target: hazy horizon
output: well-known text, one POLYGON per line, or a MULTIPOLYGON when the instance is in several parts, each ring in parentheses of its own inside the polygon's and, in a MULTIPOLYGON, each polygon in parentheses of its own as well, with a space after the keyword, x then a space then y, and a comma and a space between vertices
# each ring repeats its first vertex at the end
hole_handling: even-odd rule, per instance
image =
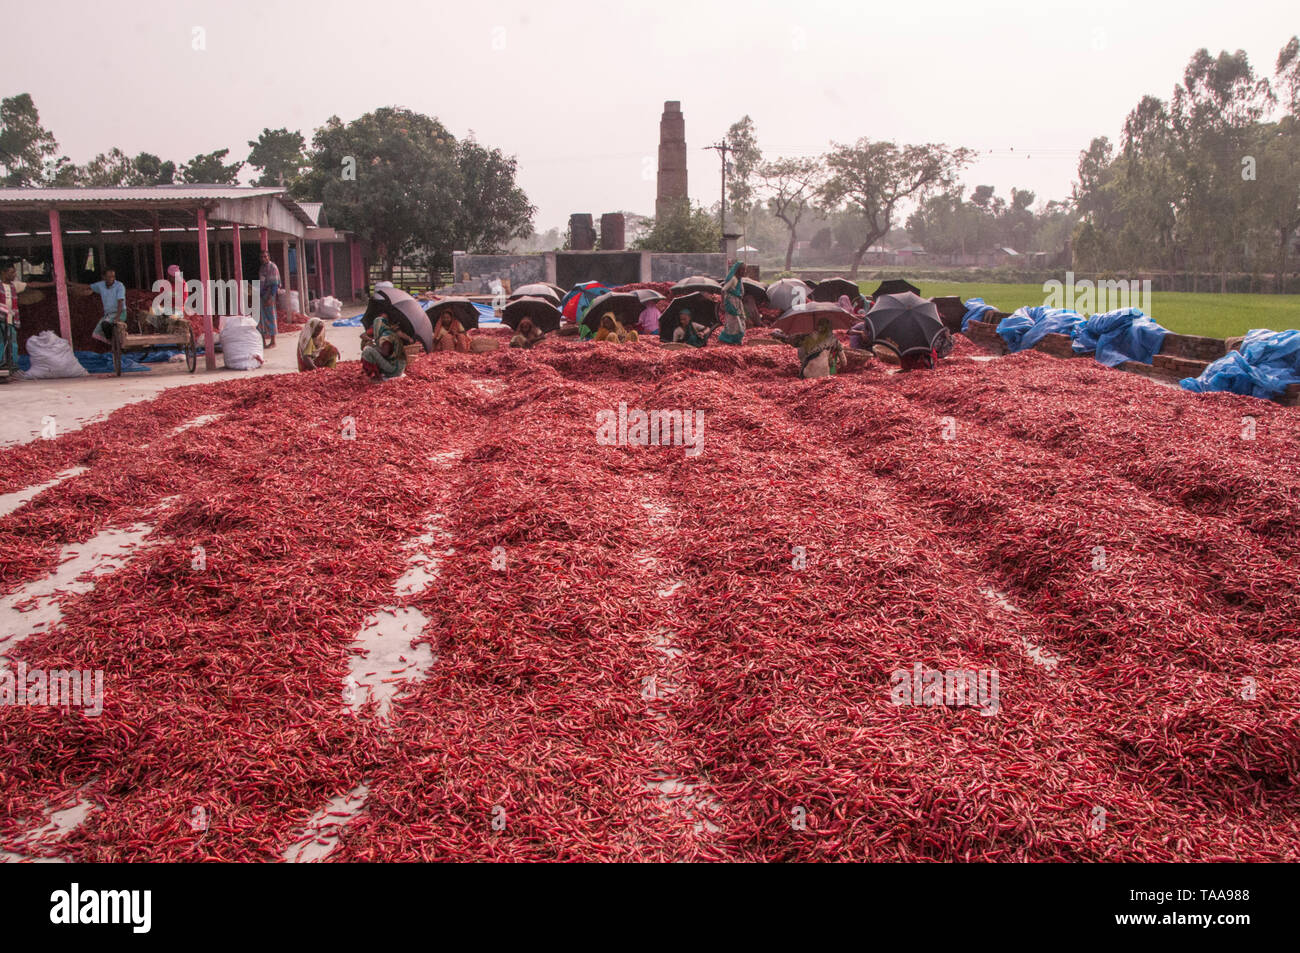
POLYGON ((813 155, 856 137, 967 146, 981 153, 962 182, 1033 190, 1038 203, 1068 197, 1079 153, 1099 134, 1117 140, 1125 117, 1145 93, 1167 99, 1193 52, 1245 49, 1257 74, 1271 77, 1276 53, 1297 29, 1282 2, 1247 2, 1228 20, 1221 5, 1195 0, 1170 13, 1129 3, 964 4, 948 1, 868 11, 838 0, 809 0, 791 17, 788 4, 759 0, 742 8, 713 8, 665 0, 652 15, 627 2, 594 3, 583 0, 539 8, 517 1, 451 9, 416 0, 380 0, 363 6, 332 0, 305 6, 239 0, 133 4, 105 16, 68 0, 45 4, 45 18, 60 25, 60 49, 78 68, 51 70, 48 51, 34 44, 12 44, 3 96, 29 92, 63 153, 79 164, 115 146, 132 155, 143 150, 177 162, 223 147, 240 160, 263 127, 297 129, 307 137, 332 114, 347 121, 386 104, 434 115, 454 133, 518 156, 520 184, 537 207, 534 229, 563 228, 571 212, 653 212, 659 117, 665 100, 680 100, 686 121, 690 196, 708 206, 720 192, 718 156, 705 148, 745 113, 753 117, 764 156, 813 155))

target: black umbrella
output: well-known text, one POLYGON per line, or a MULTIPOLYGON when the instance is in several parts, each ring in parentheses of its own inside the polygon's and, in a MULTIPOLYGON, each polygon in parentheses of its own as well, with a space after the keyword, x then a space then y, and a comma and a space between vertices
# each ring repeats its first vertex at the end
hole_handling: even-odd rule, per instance
POLYGON ((551 285, 544 283, 531 283, 522 286, 511 294, 507 300, 514 301, 524 297, 536 297, 551 300, 558 307, 563 295, 558 293, 551 285))
POLYGON ((855 302, 862 297, 862 292, 856 283, 841 277, 832 277, 816 283, 810 296, 812 300, 836 303, 841 296, 847 296, 851 302, 855 302))
POLYGON ((538 296, 527 296, 514 299, 505 306, 502 313, 503 322, 516 331, 522 319, 527 318, 543 333, 557 330, 562 322, 562 313, 549 299, 538 296))
POLYGON ((450 311, 466 330, 479 327, 479 310, 469 298, 452 296, 437 300, 429 307, 427 313, 432 324, 436 325, 442 313, 450 311))
POLYGON ((809 300, 811 296, 811 290, 808 284, 800 279, 794 278, 783 278, 768 286, 767 293, 771 306, 784 312, 809 300))
POLYGON ((881 282, 872 295, 875 300, 884 295, 891 295, 909 292, 916 295, 920 295, 920 289, 904 279, 888 279, 881 282))
POLYGON ((935 348, 937 341, 946 330, 933 303, 909 292, 879 296, 866 316, 867 325, 871 332, 873 344, 883 345, 896 353, 900 358, 916 353, 928 353, 935 348))
POLYGON ((676 296, 696 292, 719 294, 722 292, 722 286, 720 282, 707 276, 695 275, 681 280, 671 286, 671 295, 676 296))
POLYGON ((585 324, 594 331, 599 329, 601 318, 610 311, 614 312, 616 318, 626 328, 635 326, 645 306, 633 292, 607 292, 593 299, 585 312, 581 323, 585 324))
POLYGON ((768 291, 762 283, 750 278, 742 278, 742 295, 745 297, 751 297, 758 303, 769 303, 769 298, 768 291))
POLYGON ((661 341, 672 342, 673 333, 679 325, 679 315, 684 310, 690 310, 692 322, 708 328, 721 325, 716 314, 717 302, 711 297, 699 291, 674 297, 660 316, 659 328, 661 341))
POLYGON ((414 298, 405 292, 392 287, 378 287, 371 296, 366 310, 362 317, 362 326, 369 330, 377 316, 384 315, 409 336, 421 342, 427 352, 432 351, 433 333, 430 319, 414 298))

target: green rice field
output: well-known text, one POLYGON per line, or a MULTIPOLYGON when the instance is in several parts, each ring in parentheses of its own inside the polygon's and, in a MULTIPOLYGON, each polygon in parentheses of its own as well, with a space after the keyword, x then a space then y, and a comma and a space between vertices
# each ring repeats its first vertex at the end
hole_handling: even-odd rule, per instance
MULTIPOLYGON (((1300 295, 1238 294, 1220 294, 1154 291, 1152 295, 1151 318, 1172 332, 1223 338, 1243 335, 1252 328, 1267 328, 1278 331, 1300 327, 1300 295)), ((920 281, 919 286, 925 297, 955 295, 963 298, 980 297, 999 310, 1010 312, 1021 306, 1043 305, 1046 297, 1040 285, 920 281)), ((866 293, 872 291, 879 282, 873 280, 859 283, 866 293)))

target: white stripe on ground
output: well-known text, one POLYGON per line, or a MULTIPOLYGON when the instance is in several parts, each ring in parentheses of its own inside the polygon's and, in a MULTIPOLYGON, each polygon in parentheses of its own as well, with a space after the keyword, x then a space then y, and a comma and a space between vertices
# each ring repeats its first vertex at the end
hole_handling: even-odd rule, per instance
POLYGON ((332 797, 308 822, 297 834, 294 841, 282 854, 283 860, 294 863, 306 863, 317 862, 325 858, 337 844, 343 827, 362 811, 368 792, 368 786, 363 783, 346 794, 332 797))
POLYGON ((225 414, 205 414, 181 424, 172 431, 172 436, 177 435, 190 429, 203 426, 216 421, 222 418, 225 414))
POLYGON ((423 678, 435 661, 428 642, 414 642, 422 633, 429 620, 421 611, 412 607, 379 610, 368 617, 356 640, 364 651, 350 660, 348 679, 345 683, 345 699, 351 695, 349 707, 356 712, 373 699, 377 703, 376 714, 381 721, 388 721, 392 698, 401 690, 403 683, 423 678))
POLYGON ((441 530, 443 515, 436 514, 426 521, 424 534, 408 542, 405 548, 413 553, 408 563, 408 567, 404 573, 394 584, 395 594, 400 597, 412 596, 422 591, 440 574, 440 567, 444 558, 455 554, 454 548, 436 548, 435 544, 448 537, 441 530))
MULTIPOLYGON (((717 833, 721 829, 712 818, 717 816, 721 805, 699 784, 685 781, 670 767, 655 768, 646 782, 647 790, 654 792, 665 807, 678 813, 693 826, 695 832, 717 833)), ((672 666, 685 655, 683 649, 676 645, 670 629, 659 629, 651 636, 650 647, 655 657, 654 672, 642 681, 641 692, 647 703, 648 715, 659 721, 667 720, 669 714, 664 710, 668 699, 679 691, 679 685, 672 679, 672 666)), ((685 584, 682 580, 662 579, 657 583, 650 583, 659 598, 673 599, 685 584)), ((662 523, 671 509, 655 502, 644 500, 641 504, 651 525, 662 523)), ((658 567, 658 560, 648 552, 640 552, 635 560, 649 571, 658 567)), ((655 740, 654 747, 662 750, 662 742, 655 740)))
MULTIPOLYGON (((47 813, 44 825, 24 836, 23 840, 34 848, 47 849, 54 846, 83 822, 95 805, 83 797, 70 807, 47 813)), ((0 862, 11 862, 62 863, 67 862, 59 857, 41 857, 6 851, 0 851, 0 862)))
POLYGON ((82 467, 76 467, 59 473, 55 478, 45 483, 22 490, 0 496, 0 517, 7 516, 29 501, 45 491, 58 485, 65 480, 78 476, 86 472, 88 468, 82 467))
MULTIPOLYGON (((1026 655, 1035 663, 1049 672, 1054 672, 1062 659, 1049 650, 1040 647, 1029 641, 1022 635, 1020 640, 1026 655)), ((1009 599, 1007 594, 990 588, 984 588, 983 594, 1004 610, 1013 614, 1023 614, 1023 610, 1013 604, 1009 599)))
MULTIPOLYGON (((349 660, 349 674, 344 680, 342 698, 350 709, 357 712, 373 699, 376 704, 376 717, 387 723, 393 699, 405 684, 423 677, 437 660, 428 642, 415 642, 423 633, 429 619, 415 607, 388 606, 369 615, 354 641, 362 649, 349 660)), ((336 796, 321 808, 282 856, 290 862, 313 862, 325 858, 337 843, 342 828, 363 809, 369 786, 362 784, 346 795, 336 796)), ((400 599, 417 594, 439 575, 442 559, 455 551, 437 546, 446 536, 441 529, 444 515, 435 513, 426 520, 423 534, 407 542, 404 549, 410 553, 406 571, 394 582, 394 595, 400 599)), ((432 465, 449 468, 465 451, 454 449, 429 456, 432 465)))
MULTIPOLYGON (((56 569, 45 577, 27 584, 14 593, 0 598, 0 653, 7 653, 32 634, 54 627, 62 618, 62 598, 66 595, 85 593, 94 588, 97 577, 121 568, 130 558, 132 550, 152 532, 152 526, 138 523, 124 529, 114 528, 104 530, 84 543, 67 545, 62 549, 56 569)), ((7 667, 8 659, 0 654, 0 672, 7 667)))

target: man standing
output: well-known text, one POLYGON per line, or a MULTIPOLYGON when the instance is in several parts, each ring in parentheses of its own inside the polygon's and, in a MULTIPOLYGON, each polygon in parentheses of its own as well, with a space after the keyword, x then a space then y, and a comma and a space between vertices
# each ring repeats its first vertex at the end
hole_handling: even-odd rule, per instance
MULTIPOLYGON (((18 295, 26 288, 26 284, 16 279, 16 270, 13 263, 5 262, 0 268, 0 367, 11 373, 17 369, 17 352, 19 329, 18 295)), ((7 373, 3 379, 8 379, 7 373)))
POLYGON ((103 317, 92 334, 93 338, 107 345, 112 344, 113 323, 118 322, 125 323, 126 311, 125 286, 115 278, 115 270, 110 267, 103 270, 101 280, 90 285, 90 291, 99 295, 102 303, 103 317))
POLYGON ((260 318, 258 323, 265 347, 274 347, 277 329, 276 314, 276 300, 280 285, 281 277, 277 266, 271 259, 268 251, 263 249, 261 253, 261 263, 259 271, 260 297, 260 318))

